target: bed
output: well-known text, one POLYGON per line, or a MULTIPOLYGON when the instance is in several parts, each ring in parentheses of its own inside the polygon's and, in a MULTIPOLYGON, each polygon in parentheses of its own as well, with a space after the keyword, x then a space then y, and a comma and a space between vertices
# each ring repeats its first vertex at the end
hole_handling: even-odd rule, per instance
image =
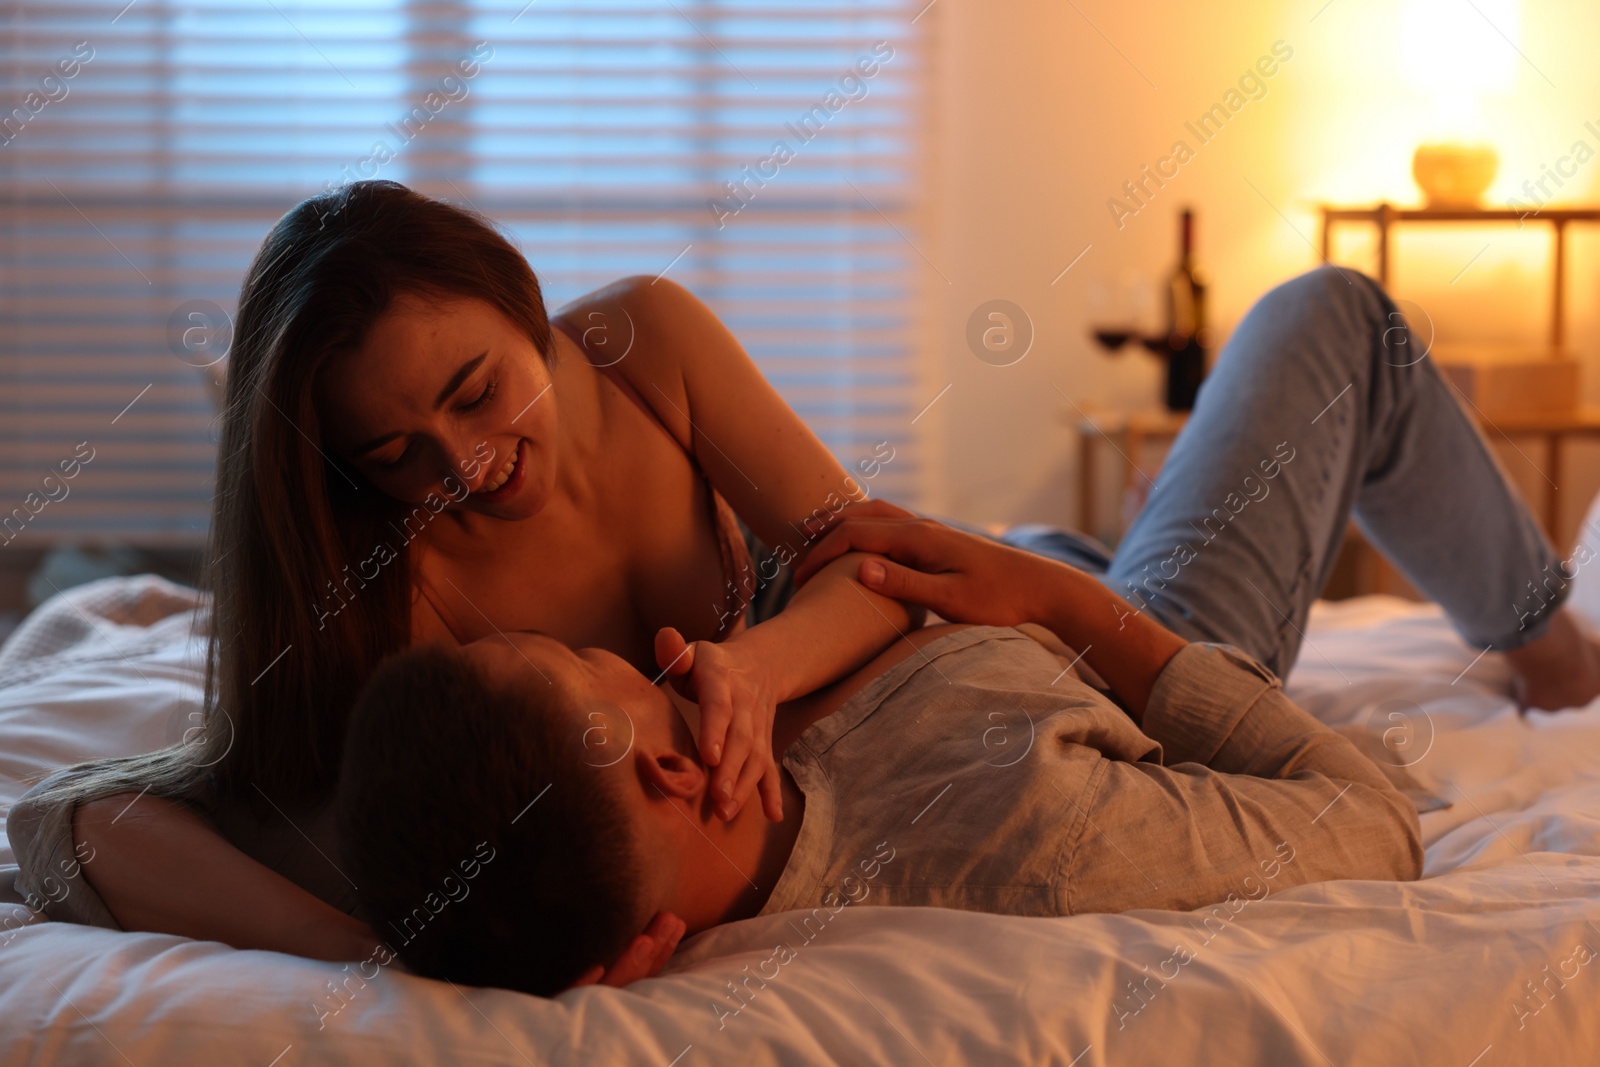
MULTIPOLYGON (((1370 751, 1404 767, 1440 803, 1421 816, 1428 857, 1419 883, 1340 882, 1289 889, 1223 911, 1017 918, 932 909, 847 908, 779 968, 770 964, 776 942, 792 938, 782 914, 729 925, 688 942, 663 975, 622 990, 589 987, 547 1002, 511 992, 457 987, 391 971, 368 981, 354 968, 164 936, 46 923, 18 904, 0 906, 0 1058, 7 1064, 139 1065, 458 1064, 1052 1064, 1075 1065, 1192 1062, 1243 1064, 1591 1064, 1600 1034, 1600 812, 1600 704, 1556 715, 1516 715, 1502 662, 1461 645, 1435 609, 1385 597, 1317 605, 1290 691, 1322 720, 1381 743, 1370 751)), ((80 586, 38 613, 0 651, 0 803, 10 805, 30 781, 71 760, 168 744, 189 728, 200 692, 193 593, 149 576, 80 586)), ((1600 576, 1582 573, 1575 605, 1600 615, 1600 576)))

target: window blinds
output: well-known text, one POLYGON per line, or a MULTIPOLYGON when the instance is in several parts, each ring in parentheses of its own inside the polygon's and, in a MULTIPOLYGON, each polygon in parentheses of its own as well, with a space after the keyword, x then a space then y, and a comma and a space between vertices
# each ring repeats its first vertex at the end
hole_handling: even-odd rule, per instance
POLYGON ((920 261, 913 194, 919 161, 922 4, 888 0, 589 0, 581 1, 242 0, 189 3, 57 0, 7 5, 0 124, 0 544, 76 540, 198 544, 208 523, 215 431, 207 377, 222 350, 246 263, 273 221, 304 196, 354 178, 385 177, 486 212, 510 232, 542 279, 551 308, 626 274, 664 275, 693 289, 721 315, 788 401, 875 494, 914 498, 918 477, 910 424, 917 410, 911 349, 920 261))

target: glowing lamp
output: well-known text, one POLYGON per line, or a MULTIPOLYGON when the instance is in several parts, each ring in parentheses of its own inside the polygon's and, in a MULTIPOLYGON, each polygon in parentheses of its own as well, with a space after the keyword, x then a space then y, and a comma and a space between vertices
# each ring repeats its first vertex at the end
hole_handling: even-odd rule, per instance
POLYGON ((1486 139, 1481 104, 1486 96, 1509 93, 1515 86, 1520 16, 1518 0, 1474 0, 1474 4, 1462 4, 1457 0, 1405 0, 1401 13, 1401 53, 1407 83, 1429 101, 1430 139, 1416 148, 1411 170, 1430 207, 1475 207, 1496 176, 1499 154, 1486 139))

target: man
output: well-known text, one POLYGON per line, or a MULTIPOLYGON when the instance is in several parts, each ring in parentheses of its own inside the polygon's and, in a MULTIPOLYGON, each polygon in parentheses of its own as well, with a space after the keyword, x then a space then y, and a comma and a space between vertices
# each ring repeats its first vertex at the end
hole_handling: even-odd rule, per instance
MULTIPOLYGON (((760 914, 798 909, 801 929, 821 924, 849 902, 1053 915, 1150 907, 1185 908, 1324 878, 1415 879, 1423 860, 1415 809, 1354 746, 1291 704, 1270 671, 1233 647, 1185 641, 1076 568, 885 510, 858 513, 851 545, 919 568, 871 558, 860 567, 864 585, 976 625, 936 625, 913 633, 843 680, 779 710, 771 745, 784 766, 782 821, 748 810, 722 820, 690 727, 674 698, 613 655, 530 633, 402 654, 375 675, 353 714, 337 806, 341 838, 372 927, 420 974, 551 995, 617 958, 654 914, 678 915, 689 933, 760 914), (1077 648, 1106 691, 1076 675, 1077 648)), ((670 630, 658 643, 658 657, 682 680, 715 645, 685 645, 670 630)), ((806 573, 837 553, 820 547, 806 573)))

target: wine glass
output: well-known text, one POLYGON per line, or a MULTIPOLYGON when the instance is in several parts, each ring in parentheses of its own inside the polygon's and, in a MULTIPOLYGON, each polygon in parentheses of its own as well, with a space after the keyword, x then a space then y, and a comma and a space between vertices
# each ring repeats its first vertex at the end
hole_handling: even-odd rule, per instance
POLYGON ((1154 296, 1149 280, 1134 268, 1125 268, 1112 278, 1102 276, 1094 279, 1088 287, 1090 333, 1096 343, 1114 354, 1131 341, 1145 339, 1153 332, 1154 296))

